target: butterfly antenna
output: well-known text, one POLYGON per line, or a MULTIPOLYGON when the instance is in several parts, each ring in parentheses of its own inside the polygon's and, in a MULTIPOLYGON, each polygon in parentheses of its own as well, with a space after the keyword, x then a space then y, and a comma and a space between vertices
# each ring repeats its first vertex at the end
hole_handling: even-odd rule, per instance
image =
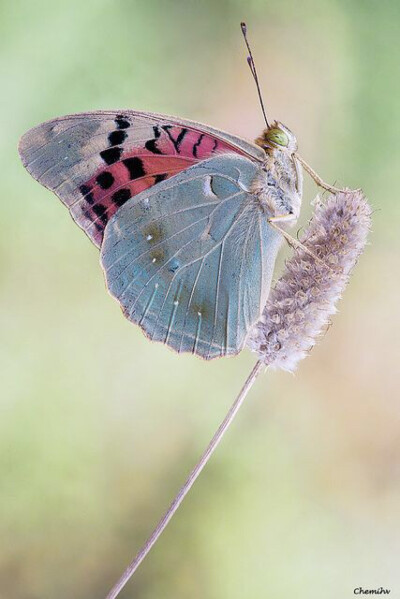
POLYGON ((268 128, 270 127, 267 118, 262 96, 255 64, 249 43, 247 37, 247 27, 245 22, 241 22, 241 30, 248 50, 249 56, 248 54, 247 61, 249 66, 256 85, 259 99, 261 107, 265 122, 268 128))

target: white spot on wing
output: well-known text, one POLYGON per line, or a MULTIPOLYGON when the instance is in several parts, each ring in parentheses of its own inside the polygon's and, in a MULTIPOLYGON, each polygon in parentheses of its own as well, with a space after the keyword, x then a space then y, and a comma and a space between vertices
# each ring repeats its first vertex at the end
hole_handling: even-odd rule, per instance
POLYGON ((217 199, 219 198, 217 196, 212 189, 212 175, 208 175, 204 177, 203 182, 203 192, 205 196, 211 197, 217 199))

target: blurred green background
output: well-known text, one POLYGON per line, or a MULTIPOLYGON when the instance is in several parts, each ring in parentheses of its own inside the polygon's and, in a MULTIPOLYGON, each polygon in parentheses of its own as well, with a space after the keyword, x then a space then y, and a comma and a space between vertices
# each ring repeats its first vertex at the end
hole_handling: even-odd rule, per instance
MULTIPOLYGON (((121 595, 123 599, 239 599, 248 598, 347 599, 356 587, 392 589, 391 597, 400 597, 400 406, 398 390, 399 334, 399 122, 400 3, 396 0, 174 0, 0 1, 1 127, 1 263, 0 538, 0 599, 101 599, 139 548, 204 448, 256 359, 247 350, 235 358, 206 363, 148 342, 139 330, 127 322, 105 289, 96 249, 75 225, 57 198, 33 181, 20 164, 16 148, 19 136, 28 128, 56 116, 86 110, 127 107, 175 114, 211 124, 252 139, 264 126, 238 25, 246 19, 269 114, 287 124, 297 135, 302 156, 328 181, 364 189, 375 209, 373 234, 328 332, 295 375, 271 371, 259 380, 229 433, 153 552, 121 595)), ((301 224, 307 223, 316 187, 307 179, 301 224)))

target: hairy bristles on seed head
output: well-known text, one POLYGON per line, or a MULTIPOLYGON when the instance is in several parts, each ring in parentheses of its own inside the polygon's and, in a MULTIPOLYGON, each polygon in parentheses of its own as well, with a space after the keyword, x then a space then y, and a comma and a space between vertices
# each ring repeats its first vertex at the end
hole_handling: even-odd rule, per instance
POLYGON ((252 328, 247 343, 248 347, 257 353, 260 359, 267 365, 290 371, 294 371, 298 363, 316 343, 316 338, 336 310, 335 305, 342 293, 348 281, 350 272, 364 249, 371 223, 371 209, 362 193, 346 191, 328 197, 326 202, 318 204, 308 227, 299 240, 311 253, 299 248, 286 263, 285 271, 272 290, 259 322, 252 328))

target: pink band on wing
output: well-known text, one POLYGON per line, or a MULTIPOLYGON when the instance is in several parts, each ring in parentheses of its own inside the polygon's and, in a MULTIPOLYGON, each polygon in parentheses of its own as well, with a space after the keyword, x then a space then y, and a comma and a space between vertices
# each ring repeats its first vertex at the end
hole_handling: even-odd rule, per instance
MULTIPOLYGON (((154 138, 147 140, 142 147, 128 147, 128 141, 104 151, 101 155, 107 166, 100 169, 86 182, 80 186, 82 197, 80 207, 82 215, 81 220, 85 222, 85 230, 97 244, 101 244, 105 225, 118 208, 129 199, 148 188, 211 156, 216 153, 238 151, 227 143, 205 133, 178 126, 163 125, 154 127, 154 138)), ((78 215, 78 224, 82 224, 78 215)))

